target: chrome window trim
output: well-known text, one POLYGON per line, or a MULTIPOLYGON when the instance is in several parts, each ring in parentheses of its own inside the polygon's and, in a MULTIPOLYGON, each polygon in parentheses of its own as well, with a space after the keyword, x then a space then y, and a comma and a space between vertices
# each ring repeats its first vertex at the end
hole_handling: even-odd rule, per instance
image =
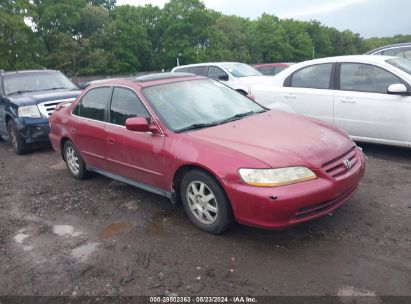
POLYGON ((89 121, 96 122, 104 124, 108 124, 104 121, 102 121, 93 119, 80 116, 76 115, 72 113, 71 114, 71 115, 80 119, 89 121))

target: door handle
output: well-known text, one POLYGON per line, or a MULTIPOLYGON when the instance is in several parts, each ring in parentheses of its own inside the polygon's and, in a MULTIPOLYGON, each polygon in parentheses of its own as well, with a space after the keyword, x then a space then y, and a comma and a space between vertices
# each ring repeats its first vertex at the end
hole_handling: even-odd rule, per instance
POLYGON ((351 100, 343 99, 339 101, 342 103, 350 104, 354 104, 357 102, 355 100, 351 100))
POLYGON ((115 144, 115 140, 112 138, 106 138, 106 142, 109 144, 115 144))

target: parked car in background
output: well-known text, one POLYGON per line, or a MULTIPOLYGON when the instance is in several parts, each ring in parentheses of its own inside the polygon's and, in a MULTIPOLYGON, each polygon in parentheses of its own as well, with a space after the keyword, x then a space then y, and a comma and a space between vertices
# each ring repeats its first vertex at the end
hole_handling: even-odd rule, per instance
POLYGON ((407 147, 411 147, 411 61, 402 58, 386 56, 356 55, 326 58, 308 61, 296 64, 274 77, 270 84, 266 84, 254 86, 251 91, 258 102, 271 108, 275 105, 281 104, 296 113, 323 120, 347 131, 354 140, 407 147))
POLYGON ((402 43, 383 46, 370 51, 365 54, 374 55, 382 55, 393 56, 411 60, 411 42, 407 43, 402 43))
POLYGON ((33 143, 49 141, 48 135, 49 131, 48 119, 55 109, 58 104, 69 101, 73 101, 81 93, 76 86, 59 71, 49 70, 25 70, 27 71, 7 72, 0 72, 0 136, 11 141, 14 151, 18 154, 22 154, 29 151, 33 143))
POLYGON ((232 62, 216 62, 214 63, 205 63, 186 65, 173 68, 171 72, 185 72, 207 77, 223 83, 244 95, 248 95, 251 85, 264 82, 270 79, 268 76, 265 76, 255 69, 247 64, 232 62))
POLYGON ((295 63, 264 63, 262 64, 256 64, 252 65, 252 66, 264 75, 271 76, 273 76, 284 70, 295 63))
POLYGON ((222 233, 235 219, 240 223, 265 228, 286 228, 328 214, 342 205, 355 192, 364 173, 364 159, 360 150, 344 132, 328 124, 291 114, 268 110, 250 99, 213 80, 185 73, 164 73, 126 80, 116 80, 88 87, 78 100, 66 107, 58 106, 50 119, 51 128, 50 137, 54 149, 61 153, 71 174, 78 179, 84 178, 89 170, 167 197, 175 202, 181 200, 185 211, 194 225, 210 233, 222 233))

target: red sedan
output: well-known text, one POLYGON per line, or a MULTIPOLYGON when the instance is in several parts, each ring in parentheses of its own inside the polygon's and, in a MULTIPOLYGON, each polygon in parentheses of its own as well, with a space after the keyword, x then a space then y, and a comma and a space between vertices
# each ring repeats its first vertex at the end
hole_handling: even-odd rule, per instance
POLYGON ((290 66, 294 64, 295 63, 286 62, 284 63, 270 63, 256 64, 252 65, 252 66, 264 75, 271 76, 277 75, 280 72, 284 70, 290 66))
POLYGON ((217 234, 227 229, 235 220, 240 223, 265 228, 286 228, 328 214, 345 203, 357 189, 364 172, 364 159, 361 151, 344 132, 323 122, 276 111, 269 111, 252 100, 215 81, 191 74, 177 73, 164 73, 132 79, 112 80, 88 87, 75 102, 60 105, 50 119, 51 130, 50 139, 55 150, 60 151, 71 174, 78 179, 84 178, 89 170, 170 198, 174 202, 182 202, 186 213, 194 225, 208 232, 217 234))

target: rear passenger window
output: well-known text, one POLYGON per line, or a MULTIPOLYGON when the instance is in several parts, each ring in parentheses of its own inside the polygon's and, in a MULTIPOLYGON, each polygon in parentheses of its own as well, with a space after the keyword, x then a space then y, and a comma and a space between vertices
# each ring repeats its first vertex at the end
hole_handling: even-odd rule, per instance
POLYGON ((188 70, 189 73, 191 73, 202 76, 206 76, 206 71, 207 67, 205 66, 199 66, 195 67, 190 67, 188 70))
POLYGON ((269 75, 267 76, 275 75, 275 68, 274 66, 271 66, 267 67, 263 67, 255 68, 259 71, 264 75, 269 75))
POLYGON ((137 117, 151 117, 141 101, 135 93, 128 89, 122 88, 114 88, 111 105, 110 114, 110 123, 118 125, 125 126, 125 123, 128 118, 137 117))
POLYGON ((319 64, 317 65, 309 66, 301 69, 295 72, 292 76, 291 83, 291 87, 309 88, 322 89, 329 89, 330 85, 331 74, 332 68, 332 64, 319 64))
POLYGON ((175 72, 188 72, 188 68, 178 68, 173 71, 175 72))
POLYGON ((85 94, 72 113, 76 115, 82 117, 100 121, 105 121, 105 110, 109 95, 110 89, 109 87, 100 88, 92 89, 85 94))

